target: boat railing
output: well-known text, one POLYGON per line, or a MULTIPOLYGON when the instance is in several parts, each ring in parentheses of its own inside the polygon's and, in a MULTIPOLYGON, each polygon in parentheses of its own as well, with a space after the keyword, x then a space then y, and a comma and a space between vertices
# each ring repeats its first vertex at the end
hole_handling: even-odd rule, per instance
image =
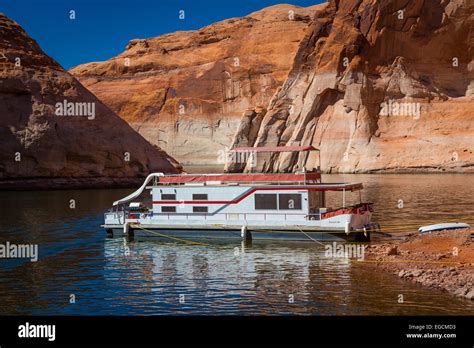
POLYGON ((306 215, 306 219, 309 220, 321 220, 321 213, 310 213, 306 215))
MULTIPOLYGON (((270 185, 279 186, 300 185, 298 186, 305 185, 314 185, 321 184, 321 182, 314 180, 303 180, 299 181, 250 181, 228 182, 223 182, 218 184, 219 186, 250 185, 270 185)), ((152 185, 155 187, 169 185, 173 186, 177 184, 171 183, 161 183, 159 183, 152 185)), ((208 182, 201 183, 206 185, 204 186, 212 186, 212 179, 208 182)), ((181 185, 186 185, 186 183, 181 183, 181 185)))
POLYGON ((302 217, 306 220, 314 220, 316 221, 338 215, 345 214, 360 214, 373 211, 373 203, 361 203, 354 205, 348 206, 341 208, 329 209, 324 212, 296 213, 220 213, 155 213, 151 210, 145 211, 109 211, 104 214, 106 220, 112 220, 121 219, 125 216, 126 219, 150 219, 154 216, 160 216, 165 217, 169 220, 179 217, 188 220, 192 220, 199 216, 205 220, 208 220, 210 216, 224 215, 224 220, 228 221, 237 220, 256 220, 251 217, 257 215, 264 218, 262 219, 255 219, 266 221, 275 219, 275 216, 283 217, 283 221, 292 221, 296 217, 302 217), (234 219, 236 215, 238 218, 234 219))
MULTIPOLYGON (((255 220, 251 217, 256 215, 264 217, 262 219, 256 219, 266 221, 275 219, 275 215, 282 216, 284 221, 298 221, 290 217, 302 217, 306 220, 320 220, 321 214, 317 213, 312 213, 308 214, 304 213, 219 213, 215 214, 211 213, 156 213, 152 216, 162 216, 167 218, 168 220, 173 219, 180 217, 186 220, 192 220, 199 216, 204 218, 204 220, 209 220, 209 216, 224 215, 224 220, 229 221, 236 220, 255 220), (238 215, 239 219, 234 219, 230 217, 238 215), (242 219, 239 218, 242 216, 242 219)), ((217 222, 220 219, 211 219, 217 222)))
POLYGON ((104 215, 106 219, 116 219, 120 217, 123 217, 124 213, 121 211, 109 211, 104 214, 104 215))

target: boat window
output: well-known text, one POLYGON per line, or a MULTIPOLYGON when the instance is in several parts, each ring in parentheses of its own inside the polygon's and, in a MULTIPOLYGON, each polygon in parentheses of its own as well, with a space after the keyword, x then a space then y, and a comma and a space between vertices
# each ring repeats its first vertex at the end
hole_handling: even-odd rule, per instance
POLYGON ((206 194, 193 194, 192 196, 193 200, 208 200, 208 195, 206 194))
POLYGON ((176 199, 176 194, 162 194, 161 196, 162 200, 171 200, 175 201, 176 199))
POLYGON ((208 212, 208 207, 206 206, 194 206, 193 208, 193 212, 206 213, 208 212))
POLYGON ((302 203, 301 194, 279 194, 279 209, 282 210, 301 210, 302 208, 302 203))
POLYGON ((176 207, 174 206, 162 206, 161 209, 162 212, 176 212, 176 207))
POLYGON ((255 209, 260 210, 276 210, 277 208, 277 195, 275 194, 255 194, 255 209))

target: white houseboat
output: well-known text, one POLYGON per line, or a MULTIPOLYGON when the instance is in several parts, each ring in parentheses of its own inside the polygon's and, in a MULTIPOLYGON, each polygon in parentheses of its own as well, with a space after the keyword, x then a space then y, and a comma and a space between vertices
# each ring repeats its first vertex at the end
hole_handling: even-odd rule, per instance
POLYGON ((150 174, 140 188, 130 195, 113 203, 114 207, 105 214, 105 222, 103 226, 110 235, 118 236, 148 237, 193 240, 197 239, 258 240, 292 240, 299 241, 322 240, 344 240, 367 241, 374 226, 371 222, 373 207, 372 203, 361 203, 359 194, 359 203, 355 205, 346 205, 346 195, 363 189, 362 183, 322 183, 320 172, 303 172, 266 174, 259 173, 239 174, 193 174, 165 175, 161 173, 150 174), (327 192, 337 192, 341 195, 340 206, 332 208, 326 207, 326 196, 327 192), (151 199, 143 199, 144 192, 151 194, 151 199))

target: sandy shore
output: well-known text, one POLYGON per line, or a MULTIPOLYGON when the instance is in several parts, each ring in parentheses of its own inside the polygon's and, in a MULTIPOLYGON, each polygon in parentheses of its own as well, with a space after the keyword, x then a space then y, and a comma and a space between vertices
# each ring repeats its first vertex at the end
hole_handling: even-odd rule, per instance
POLYGON ((444 290, 456 296, 474 300, 474 233, 473 229, 461 229, 463 230, 440 231, 427 234, 412 234, 401 240, 379 243, 368 246, 366 250, 366 259, 377 261, 377 266, 385 271, 390 272, 405 280, 418 283, 428 287, 444 290))

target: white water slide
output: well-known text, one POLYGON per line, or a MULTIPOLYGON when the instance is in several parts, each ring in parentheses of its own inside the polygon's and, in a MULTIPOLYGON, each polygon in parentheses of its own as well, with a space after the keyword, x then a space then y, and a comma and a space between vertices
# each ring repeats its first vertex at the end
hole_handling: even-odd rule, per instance
POLYGON ((162 177, 165 175, 162 173, 153 173, 149 175, 148 176, 141 187, 138 190, 131 194, 113 203, 114 206, 128 202, 138 197, 143 192, 150 181, 155 178, 162 177))

